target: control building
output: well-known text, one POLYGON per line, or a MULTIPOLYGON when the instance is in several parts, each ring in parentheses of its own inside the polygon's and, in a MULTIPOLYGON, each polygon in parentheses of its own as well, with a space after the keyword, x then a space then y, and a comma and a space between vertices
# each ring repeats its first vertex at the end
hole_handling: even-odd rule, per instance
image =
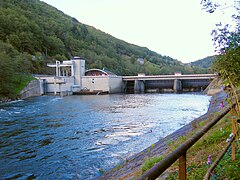
POLYGON ((65 95, 66 94, 70 95, 73 94, 88 94, 111 93, 119 93, 123 92, 122 87, 122 77, 116 75, 111 72, 99 69, 95 69, 85 70, 85 60, 79 57, 74 57, 73 59, 60 62, 58 61, 54 64, 49 64, 46 66, 50 67, 55 68, 56 72, 56 76, 46 76, 42 75, 40 76, 36 76, 42 83, 44 94, 48 93, 61 94, 65 95))

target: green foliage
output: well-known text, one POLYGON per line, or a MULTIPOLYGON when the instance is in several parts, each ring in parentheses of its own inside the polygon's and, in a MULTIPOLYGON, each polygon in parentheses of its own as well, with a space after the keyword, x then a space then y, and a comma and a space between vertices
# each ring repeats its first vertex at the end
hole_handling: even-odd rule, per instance
POLYGON ((234 5, 228 6, 222 2, 215 0, 203 0, 202 2, 204 9, 208 12, 212 13, 216 11, 217 9, 221 9, 225 10, 231 7, 235 7, 236 11, 235 10, 235 14, 232 14, 232 20, 236 22, 227 24, 221 23, 217 24, 215 29, 214 29, 212 33, 214 42, 216 47, 216 49, 220 55, 217 59, 214 64, 214 68, 219 74, 222 79, 225 80, 229 81, 232 87, 236 86, 235 87, 240 85, 240 79, 239 75, 240 71, 240 29, 239 22, 240 24, 239 17, 240 19, 239 12, 239 8, 240 2, 238 1, 233 1, 234 5), (234 26, 232 25, 235 24, 234 26))
POLYGON ((75 56, 81 56, 85 58, 87 68, 105 68, 119 75, 136 75, 140 72, 148 75, 159 74, 173 74, 177 71, 182 71, 182 73, 191 73, 200 72, 198 67, 187 66, 176 60, 170 57, 161 55, 146 48, 127 43, 112 36, 87 25, 80 23, 76 19, 66 15, 55 8, 39 0, 5 0, 0 2, 0 39, 2 46, 6 46, 11 47, 9 51, 1 51, 1 68, 5 67, 9 72, 2 77, 4 73, 2 69, 1 80, 1 95, 5 96, 13 93, 4 91, 3 89, 11 91, 11 87, 13 84, 12 77, 16 72, 23 73, 47 74, 51 72, 45 65, 56 60, 65 60, 75 56), (136 59, 141 58, 145 60, 144 64, 140 64, 136 59))
POLYGON ((198 67, 206 69, 210 69, 216 57, 217 56, 208 56, 208 57, 192 62, 191 61, 191 65, 196 66, 194 67, 198 67))
POLYGON ((234 161, 232 160, 231 151, 231 146, 230 148, 226 154, 224 156, 217 167, 216 168, 214 172, 214 174, 217 178, 221 178, 219 177, 226 179, 226 178, 231 179, 235 179, 240 177, 240 170, 239 172, 240 166, 239 162, 240 154, 240 149, 237 149, 236 154, 236 160, 234 161))
POLYGON ((15 84, 14 90, 14 94, 18 95, 23 88, 27 86, 30 81, 35 80, 35 78, 33 76, 29 75, 25 75, 17 74, 19 75, 15 75, 14 80, 14 86, 15 84))
POLYGON ((228 135, 231 133, 231 128, 229 128, 225 129, 223 132, 223 130, 219 132, 216 131, 211 134, 205 142, 207 144, 215 143, 221 139, 223 139, 228 135))
MULTIPOLYGON (((213 172, 211 178, 214 179, 238 179, 239 176, 240 178, 240 174, 239 170, 240 166, 238 160, 240 156, 240 150, 238 149, 237 148, 236 155, 236 160, 234 161, 232 160, 231 151, 231 147, 230 147, 226 154, 223 157, 213 172)), ((206 164, 208 163, 191 162, 189 166, 187 168, 187 176, 189 180, 202 179, 205 175, 210 166, 206 164)), ((177 177, 177 173, 175 173, 175 176, 174 175, 171 177, 177 177)))
MULTIPOLYGON (((75 56, 83 56, 87 60, 86 64, 88 68, 106 68, 119 75, 137 75, 137 73, 142 72, 148 74, 172 74, 176 71, 181 71, 184 73, 191 73, 196 70, 193 68, 185 68, 185 65, 178 61, 167 56, 163 56, 143 47, 136 46, 115 38, 90 26, 85 25, 79 22, 74 18, 68 16, 43 2, 37 0, 23 1, 7 0, 0 3, 0 40, 11 44, 14 48, 20 52, 25 52, 32 55, 36 55, 38 53, 42 54, 51 61, 55 59, 61 60, 75 56), (144 58, 146 63, 142 66, 137 62, 137 58, 144 58)), ((44 66, 47 63, 33 63, 33 67, 37 74, 43 71, 40 65, 44 66)))
MULTIPOLYGON (((187 157, 187 179, 193 180, 198 179, 203 179, 203 178, 207 171, 211 166, 207 164, 208 156, 211 155, 211 161, 214 162, 219 154, 223 151, 227 144, 225 139, 229 138, 229 134, 231 134, 231 115, 229 114, 220 121, 210 130, 195 144, 188 150, 187 157)), ((213 172, 212 178, 219 179, 236 179, 239 177, 239 173, 238 169, 240 168, 238 159, 240 155, 240 149, 236 150, 236 160, 234 161, 231 160, 231 147, 221 160, 213 172)), ((171 168, 176 169, 165 179, 174 179, 178 178, 178 173, 177 168, 178 164, 176 164, 171 168)), ((183 142, 178 140, 176 144, 180 144, 183 142)), ((190 138, 190 135, 187 135, 187 138, 190 138)), ((176 146, 174 143, 170 146, 176 146)), ((237 148, 239 147, 236 145, 237 148)))
POLYGON ((239 77, 240 71, 240 47, 239 47, 232 49, 228 49, 225 54, 221 55, 218 59, 214 64, 214 68, 224 80, 231 80, 231 81, 236 87, 240 85, 240 75, 239 77))
MULTIPOLYGON (((219 56, 218 57, 214 64, 214 68, 219 74, 222 79, 229 81, 228 83, 229 83, 236 87, 240 85, 240 75, 239 77, 240 71, 240 45, 239 47, 240 39, 240 31, 239 27, 233 31, 230 29, 229 25, 222 27, 222 25, 219 25, 217 29, 214 32, 214 39, 219 46, 219 51, 221 55, 219 56)), ((235 17, 237 18, 235 19, 239 21, 239 17, 235 17)))
POLYGON ((25 53, 20 53, 9 44, 8 43, 4 43, 1 40, 0 42, 0 85, 1 83, 0 90, 0 98, 4 97, 15 98, 19 92, 18 88, 24 86, 29 81, 25 76, 29 74, 32 70, 31 56, 29 54, 25 53))
POLYGON ((148 170, 152 167, 157 163, 161 161, 163 158, 163 156, 155 156, 157 157, 152 157, 147 159, 142 167, 142 171, 144 172, 148 170))

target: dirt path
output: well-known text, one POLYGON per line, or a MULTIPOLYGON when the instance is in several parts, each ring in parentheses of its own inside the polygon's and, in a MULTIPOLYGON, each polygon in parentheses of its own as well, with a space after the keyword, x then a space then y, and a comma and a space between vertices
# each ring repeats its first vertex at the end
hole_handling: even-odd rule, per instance
POLYGON ((168 147, 167 148, 167 143, 175 140, 180 136, 182 136, 189 132, 193 130, 199 122, 206 120, 209 115, 215 112, 219 111, 219 103, 225 99, 226 98, 226 94, 224 92, 220 92, 212 97, 209 107, 208 112, 202 116, 196 119, 190 123, 171 134, 155 143, 155 145, 151 146, 140 152, 125 160, 123 164, 119 166, 114 168, 108 172, 105 173, 97 179, 103 180, 110 179, 114 180, 119 179, 132 179, 134 178, 133 174, 135 174, 140 171, 141 167, 142 166, 144 162, 148 157, 159 156, 165 153, 168 147))

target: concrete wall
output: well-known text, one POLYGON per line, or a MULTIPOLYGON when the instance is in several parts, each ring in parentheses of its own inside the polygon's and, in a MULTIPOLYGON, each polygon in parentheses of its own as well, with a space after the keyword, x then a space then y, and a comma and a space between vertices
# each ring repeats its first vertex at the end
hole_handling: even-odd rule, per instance
POLYGON ((85 75, 85 60, 79 59, 75 60, 73 60, 74 64, 74 68, 73 66, 74 71, 74 75, 75 79, 73 80, 75 80, 74 84, 76 85, 80 85, 78 86, 82 87, 82 79, 81 77, 85 75))
POLYGON ((47 85, 46 89, 46 93, 55 93, 72 91, 72 85, 74 85, 74 77, 49 77, 45 76, 47 77, 41 77, 41 79, 45 79, 47 85))
POLYGON ((82 77, 82 89, 85 90, 89 90, 91 92, 95 91, 99 91, 110 92, 109 79, 109 77, 107 76, 86 76, 82 77))
POLYGON ((115 77, 103 76, 82 76, 81 78, 81 82, 82 86, 78 85, 75 85, 75 81, 74 77, 62 77, 46 76, 42 76, 40 77, 41 81, 45 81, 45 92, 48 93, 72 92, 79 92, 82 90, 89 90, 90 92, 97 91, 101 91, 111 93, 121 93, 123 90, 123 86, 122 77, 114 76, 115 77))
POLYGON ((116 77, 109 77, 109 85, 110 85, 109 89, 110 89, 109 93, 121 93, 123 92, 124 84, 123 85, 122 77, 118 76, 116 77))
POLYGON ((111 93, 121 93, 123 90, 123 86, 122 77, 114 76, 110 77, 108 76, 86 76, 82 77, 82 89, 85 90, 89 90, 90 92, 97 91, 101 91, 111 93))
POLYGON ((29 97, 38 96, 39 96, 44 94, 43 81, 44 80, 34 80, 30 82, 20 93, 20 97, 21 99, 25 99, 29 97))

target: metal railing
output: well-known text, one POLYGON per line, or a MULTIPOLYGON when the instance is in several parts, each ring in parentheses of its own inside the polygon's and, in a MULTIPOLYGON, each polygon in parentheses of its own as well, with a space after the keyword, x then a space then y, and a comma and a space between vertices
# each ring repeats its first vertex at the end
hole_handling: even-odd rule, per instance
POLYGON ((217 158, 213 163, 209 169, 208 170, 204 177, 204 180, 208 180, 211 175, 212 172, 218 164, 229 148, 232 144, 235 139, 235 137, 237 136, 233 135, 230 140, 228 144, 225 148, 224 150, 217 158))
POLYGON ((226 106, 222 111, 207 124, 200 130, 197 132, 191 137, 172 152, 169 154, 162 160, 154 166, 148 171, 139 178, 139 180, 151 179, 155 179, 157 178, 168 168, 177 160, 179 159, 179 179, 186 179, 186 154, 189 148, 195 144, 205 133, 209 130, 220 120, 227 114, 229 113, 232 107, 228 106, 226 106))

